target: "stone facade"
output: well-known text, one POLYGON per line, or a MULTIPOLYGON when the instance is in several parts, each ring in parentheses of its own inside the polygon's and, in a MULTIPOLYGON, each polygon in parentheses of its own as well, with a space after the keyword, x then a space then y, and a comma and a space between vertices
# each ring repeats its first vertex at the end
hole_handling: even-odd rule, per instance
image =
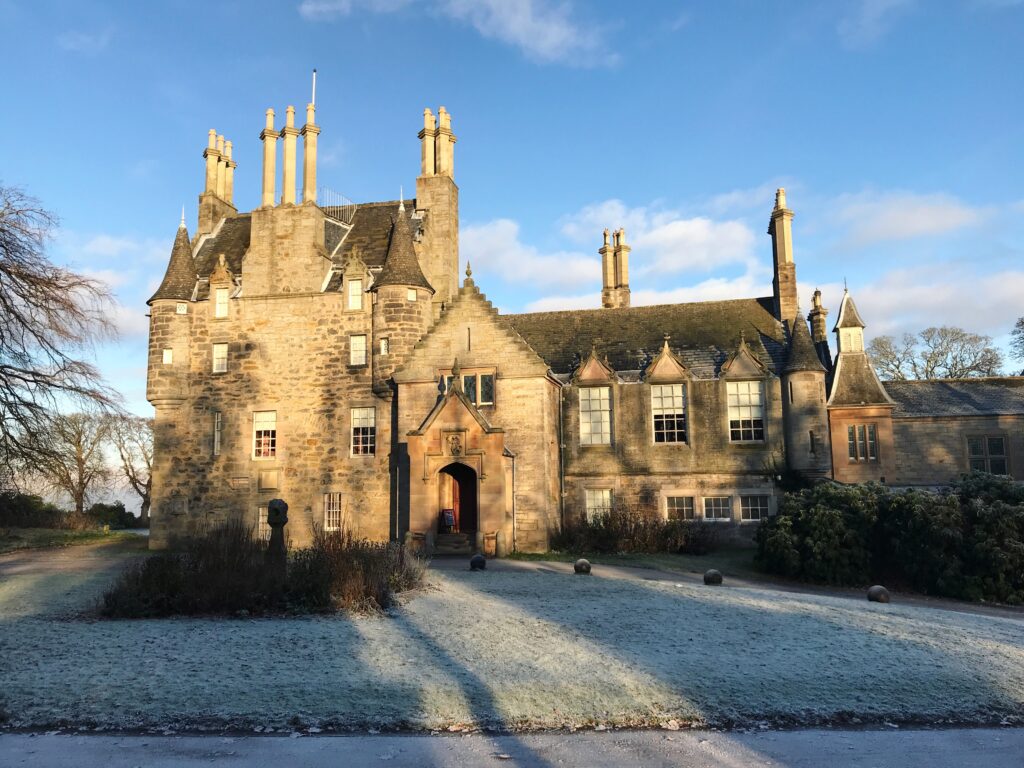
POLYGON ((211 132, 196 237, 191 241, 182 220, 164 279, 151 301, 147 396, 156 412, 151 546, 160 547, 236 515, 263 529, 269 499, 287 499, 292 543, 305 544, 316 526, 336 527, 373 540, 420 538, 428 548, 447 537, 498 550, 545 550, 553 532, 570 522, 620 506, 654 515, 715 520, 744 533, 777 509, 775 479, 789 469, 813 478, 927 485, 944 483, 978 462, 1024 479, 1024 389, 1011 380, 987 383, 988 410, 960 391, 945 394, 946 410, 929 411, 929 392, 879 383, 863 350, 863 321, 847 295, 836 323, 838 354, 833 360, 825 332, 825 311, 817 293, 808 326, 797 311, 791 219, 782 189, 768 223, 775 276, 772 297, 631 308, 626 234, 620 229, 602 239, 603 309, 502 316, 469 276, 459 286, 458 201, 450 114, 425 111, 415 200, 323 206, 315 200, 316 138, 313 104, 300 131, 290 107, 280 134, 269 109, 265 128, 262 206, 246 214, 234 210, 231 143, 211 132), (282 135, 285 190, 276 196, 277 138, 282 135), (296 196, 296 143, 304 141, 302 200, 296 196))

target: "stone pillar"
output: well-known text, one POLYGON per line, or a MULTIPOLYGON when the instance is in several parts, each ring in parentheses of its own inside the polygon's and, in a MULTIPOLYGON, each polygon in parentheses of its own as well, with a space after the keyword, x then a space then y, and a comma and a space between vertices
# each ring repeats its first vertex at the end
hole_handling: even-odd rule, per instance
POLYGON ((304 155, 303 160, 303 202, 315 202, 317 192, 316 183, 317 137, 320 132, 319 127, 315 125, 315 107, 313 103, 308 103, 306 110, 306 122, 302 129, 304 155))
POLYGON ((226 183, 225 139, 223 135, 217 135, 217 150, 219 155, 216 170, 216 195, 222 199, 226 199, 225 187, 226 183))
POLYGON ((224 197, 226 201, 233 204, 233 179, 234 169, 238 166, 232 159, 232 141, 225 141, 225 182, 224 187, 225 193, 224 197))
POLYGON ((203 154, 206 162, 205 183, 204 194, 216 193, 218 166, 220 155, 217 149, 217 135, 215 129, 211 128, 208 133, 208 145, 203 154))
POLYGON ((266 124, 264 130, 260 133, 260 138, 263 143, 263 173, 261 207, 273 207, 275 203, 276 181, 276 143, 280 133, 274 130, 274 110, 269 108, 266 112, 266 124))
POLYGON ((454 155, 453 146, 457 139, 451 129, 451 118, 445 107, 441 106, 438 112, 438 125, 435 142, 435 152, 436 174, 454 178, 454 155))
POLYGON ((435 144, 437 137, 437 131, 436 120, 429 108, 424 108, 424 126, 418 135, 421 141, 421 176, 431 176, 435 174, 436 166, 436 159, 435 144))
POLYGON ((296 158, 297 138, 300 131, 294 127, 294 117, 295 111, 293 106, 289 106, 286 111, 286 124, 282 132, 284 138, 283 155, 282 184, 283 188, 281 200, 282 204, 294 204, 296 197, 296 158))

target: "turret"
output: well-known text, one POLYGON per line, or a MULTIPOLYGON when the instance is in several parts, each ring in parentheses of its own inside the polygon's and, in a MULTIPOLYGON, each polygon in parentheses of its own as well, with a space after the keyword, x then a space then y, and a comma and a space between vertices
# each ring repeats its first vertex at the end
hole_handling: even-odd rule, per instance
POLYGON ((415 252, 409 217, 403 201, 392 225, 387 253, 383 267, 370 289, 375 296, 372 312, 373 374, 373 388, 378 395, 389 396, 391 392, 390 378, 393 372, 405 359, 414 346, 428 329, 433 319, 432 298, 435 291, 424 275, 415 252))
POLYGON ((787 208, 785 188, 779 188, 776 193, 775 205, 773 209, 768 227, 768 233, 772 238, 774 275, 773 280, 773 291, 776 315, 780 322, 790 322, 797 312, 797 290, 791 224, 794 215, 793 211, 787 208))
POLYGON ((451 117, 443 105, 435 118, 430 109, 425 109, 423 127, 418 133, 421 143, 421 172, 416 184, 416 207, 423 219, 422 233, 418 244, 424 272, 435 292, 433 298, 435 316, 439 315, 441 307, 452 299, 458 291, 459 254, 458 247, 458 188, 454 181, 454 146, 456 139, 451 127, 451 117))
POLYGON ((790 341, 787 362, 782 372, 784 431, 787 466, 811 479, 828 477, 831 467, 831 458, 826 401, 826 370, 820 360, 806 323, 797 311, 791 322, 790 341))

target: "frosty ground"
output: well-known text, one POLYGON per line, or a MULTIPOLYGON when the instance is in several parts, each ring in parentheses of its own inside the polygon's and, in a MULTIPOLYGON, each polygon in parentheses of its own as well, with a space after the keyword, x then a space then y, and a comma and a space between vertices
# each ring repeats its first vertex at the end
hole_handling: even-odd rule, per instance
POLYGON ((427 588, 409 596, 392 615, 273 619, 198 619, 103 621, 88 617, 88 608, 132 552, 121 545, 0 556, 0 706, 10 728, 59 727, 282 730, 407 729, 437 730, 487 728, 506 730, 599 727, 891 722, 1017 722, 1024 717, 1024 615, 1012 612, 974 612, 896 602, 884 606, 848 596, 795 592, 760 583, 707 588, 694 576, 598 566, 591 577, 575 577, 567 564, 501 562, 482 573, 470 573, 462 561, 431 569, 427 588))

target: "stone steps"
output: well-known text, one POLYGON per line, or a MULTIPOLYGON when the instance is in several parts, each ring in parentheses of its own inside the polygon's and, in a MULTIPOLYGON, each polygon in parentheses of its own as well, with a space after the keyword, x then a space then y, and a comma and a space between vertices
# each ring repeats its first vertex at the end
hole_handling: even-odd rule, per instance
POLYGON ((457 533, 449 533, 445 534, 437 534, 435 538, 434 547, 434 555, 472 555, 475 551, 475 534, 457 533))

